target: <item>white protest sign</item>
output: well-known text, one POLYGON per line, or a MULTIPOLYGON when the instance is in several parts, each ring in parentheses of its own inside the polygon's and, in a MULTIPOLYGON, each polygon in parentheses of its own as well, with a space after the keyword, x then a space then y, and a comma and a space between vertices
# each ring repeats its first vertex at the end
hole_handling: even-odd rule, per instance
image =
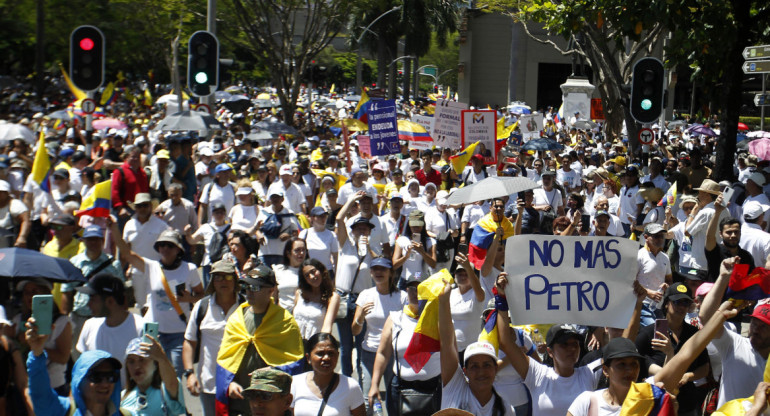
POLYGON ((505 291, 508 301, 512 321, 515 325, 561 323, 624 328, 628 325, 636 298, 633 292, 633 282, 636 277, 638 267, 637 262, 638 242, 620 238, 594 237, 568 237, 541 235, 522 235, 509 238, 506 243, 506 253, 505 270, 508 274, 508 284, 505 291))
POLYGON ((497 134, 496 128, 497 128, 496 110, 463 110, 462 115, 463 148, 477 141, 484 145, 484 149, 483 156, 485 157, 484 164, 497 164, 496 142, 497 134))
POLYGON ((544 128, 544 119, 542 114, 531 114, 527 115, 522 115, 519 120, 519 128, 522 133, 523 137, 529 139, 540 137, 540 133, 544 128))
POLYGON ((441 99, 437 99, 436 108, 434 115, 434 122, 432 130, 430 132, 435 146, 442 147, 447 147, 456 150, 461 148, 462 140, 462 132, 461 119, 462 111, 468 108, 468 104, 441 99))
POLYGON ((430 134, 432 133, 433 129, 433 125, 435 117, 423 115, 413 115, 411 118, 412 121, 420 125, 430 134))

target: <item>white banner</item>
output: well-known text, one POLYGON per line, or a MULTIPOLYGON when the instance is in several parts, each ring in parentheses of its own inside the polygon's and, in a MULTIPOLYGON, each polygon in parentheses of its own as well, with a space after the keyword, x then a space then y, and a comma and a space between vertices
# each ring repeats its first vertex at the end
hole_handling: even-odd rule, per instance
POLYGON ((413 115, 411 118, 412 121, 422 126, 430 134, 432 134, 435 117, 423 115, 413 115))
POLYGON ((542 114, 531 114, 529 115, 522 115, 519 119, 519 128, 522 134, 524 139, 529 139, 536 138, 540 137, 540 133, 544 128, 544 118, 542 114))
MULTIPOLYGON (((497 125, 497 114, 495 110, 464 110, 462 113, 463 149, 464 148, 478 141, 484 146, 483 156, 485 164, 497 164, 497 154, 495 150, 496 144, 497 133, 496 129, 497 125)), ((476 153, 480 153, 481 148, 476 148, 476 153)))
POLYGON ((562 323, 623 328, 627 327, 636 299, 633 289, 638 267, 637 258, 639 243, 628 239, 600 237, 568 237, 541 235, 522 235, 509 238, 506 243, 506 253, 505 270, 508 274, 508 283, 506 291, 512 322, 517 325, 562 323))
POLYGON ((435 146, 442 147, 448 147, 454 150, 461 149, 462 136, 461 115, 462 111, 468 108, 468 104, 452 101, 438 99, 436 105, 433 127, 430 133, 435 146))

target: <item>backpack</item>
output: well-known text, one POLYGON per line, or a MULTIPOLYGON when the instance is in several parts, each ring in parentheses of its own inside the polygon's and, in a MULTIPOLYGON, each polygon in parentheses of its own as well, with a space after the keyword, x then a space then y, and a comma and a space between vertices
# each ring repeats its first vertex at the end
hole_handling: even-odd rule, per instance
POLYGON ((260 228, 260 231, 264 234, 266 238, 271 239, 275 239, 279 237, 282 231, 282 217, 290 216, 293 214, 280 214, 270 213, 260 228))
MULTIPOLYGON (((209 301, 212 295, 208 295, 199 300, 200 304, 197 311, 195 318, 196 326, 196 338, 197 340, 196 347, 193 358, 193 363, 198 363, 199 361, 201 344, 201 324, 208 310, 209 305, 209 301)), ((246 300, 239 292, 237 304, 241 304, 246 300)))
POLYGON ((437 236, 436 249, 436 255, 438 263, 442 263, 447 262, 451 260, 450 255, 451 250, 454 249, 455 244, 454 239, 449 231, 444 231, 437 236))
POLYGON ((215 232, 210 241, 207 247, 207 251, 209 254, 209 258, 212 264, 215 262, 220 260, 225 254, 229 252, 229 247, 227 243, 227 234, 231 226, 229 223, 222 231, 215 232))

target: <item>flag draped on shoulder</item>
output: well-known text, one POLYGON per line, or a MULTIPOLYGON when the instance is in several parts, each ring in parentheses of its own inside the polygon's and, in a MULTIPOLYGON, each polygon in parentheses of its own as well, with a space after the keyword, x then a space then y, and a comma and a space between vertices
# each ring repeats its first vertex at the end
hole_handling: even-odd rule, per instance
POLYGON ((31 173, 33 179, 40 187, 40 188, 46 192, 50 192, 50 177, 52 166, 47 151, 44 133, 41 131, 31 173))
POLYGON ((663 198, 659 201, 658 206, 676 206, 678 197, 677 192, 677 182, 675 181, 669 188, 663 198))
POLYGON ((453 284, 453 278, 447 269, 442 269, 418 285, 418 297, 420 305, 419 319, 409 344, 404 354, 404 358, 410 365, 415 373, 419 372, 428 362, 433 353, 440 351, 438 320, 438 297, 444 287, 444 280, 453 284))
POLYGON ((110 215, 111 203, 111 180, 98 183, 94 186, 83 200, 79 210, 75 212, 75 216, 88 215, 94 217, 107 217, 110 215))
POLYGON ((228 388, 245 357, 246 352, 250 343, 254 346, 257 353, 268 366, 280 369, 290 374, 295 374, 301 371, 304 358, 303 342, 297 323, 289 312, 277 305, 270 303, 262 321, 253 334, 247 331, 244 316, 245 309, 250 307, 248 303, 242 303, 230 317, 227 322, 217 358, 216 375, 216 415, 221 416, 228 414, 228 388))
POLYGON ((367 113, 370 105, 370 100, 366 92, 366 89, 364 88, 361 93, 361 97, 355 109, 354 118, 355 118, 365 123, 368 123, 368 117, 367 113))
POLYGON ((623 403, 620 413, 621 416, 673 416, 677 414, 671 396, 664 390, 658 387, 645 382, 632 383, 627 396, 623 403))
POLYGON ((477 141, 467 147, 461 151, 456 155, 450 156, 449 160, 452 167, 457 174, 460 175, 465 167, 469 162, 474 153, 475 149, 479 142, 477 141))
POLYGON ((477 224, 472 233, 468 250, 468 256, 469 260, 477 269, 481 268, 487 255, 487 251, 493 240, 495 235, 495 231, 499 225, 503 228, 503 239, 506 239, 514 235, 514 228, 512 223, 506 217, 500 222, 494 221, 491 213, 484 216, 477 224))

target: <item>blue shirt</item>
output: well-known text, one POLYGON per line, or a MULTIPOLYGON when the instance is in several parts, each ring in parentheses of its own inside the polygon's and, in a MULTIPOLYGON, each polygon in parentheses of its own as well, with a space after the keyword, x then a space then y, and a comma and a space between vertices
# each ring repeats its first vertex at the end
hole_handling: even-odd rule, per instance
POLYGON ((187 169, 187 167, 192 162, 183 156, 180 156, 174 160, 175 165, 174 178, 181 180, 184 185, 183 194, 183 198, 192 201, 196 200, 194 198, 197 191, 197 182, 194 165, 187 169), (186 173, 183 177, 181 173, 188 169, 186 173))
POLYGON ((182 390, 182 383, 178 382, 177 400, 171 398, 164 383, 161 390, 151 386, 143 393, 136 387, 128 393, 124 393, 120 405, 121 409, 128 410, 132 415, 153 416, 185 415, 186 411, 184 400, 184 394, 182 390))

